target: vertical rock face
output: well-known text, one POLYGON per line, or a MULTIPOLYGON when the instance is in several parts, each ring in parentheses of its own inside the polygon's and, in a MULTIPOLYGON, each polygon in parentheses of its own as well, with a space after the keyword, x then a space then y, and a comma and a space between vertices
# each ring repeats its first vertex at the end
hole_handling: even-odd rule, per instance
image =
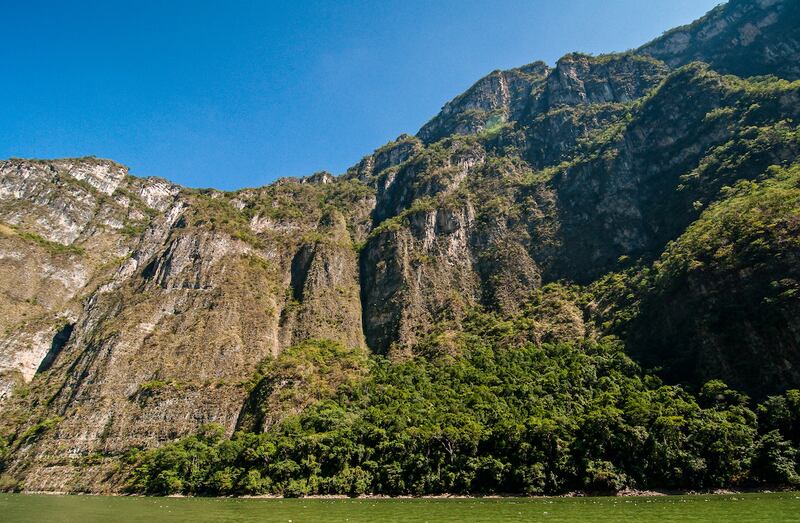
POLYGON ((674 29, 638 49, 637 53, 650 55, 675 68, 693 61, 705 61, 719 72, 745 76, 772 74, 792 80, 800 78, 800 32, 797 21, 800 16, 800 7, 795 0, 733 0, 719 6, 692 24, 674 29))
MULTIPOLYGON (((607 147, 603 157, 576 161, 554 178, 560 209, 563 245, 549 278, 565 278, 586 282, 613 268, 619 256, 637 257, 660 252, 668 241, 675 239, 700 214, 701 205, 717 198, 720 187, 737 179, 757 177, 770 165, 795 160, 797 148, 793 141, 776 140, 759 153, 737 158, 733 178, 713 177, 700 183, 698 179, 705 163, 718 161, 719 156, 731 154, 732 140, 747 148, 742 131, 733 121, 746 112, 745 106, 753 101, 738 87, 727 84, 725 79, 701 66, 688 66, 671 75, 659 88, 659 92, 643 103, 621 136, 607 147), (719 107, 732 107, 727 117, 709 118, 719 107)), ((760 115, 748 113, 751 125, 768 126, 784 118, 797 118, 797 91, 792 89, 762 103, 771 107, 760 115)))
POLYGON ((444 137, 454 134, 473 134, 489 126, 511 118, 517 118, 526 108, 531 99, 531 92, 543 83, 549 69, 543 62, 536 62, 519 68, 506 71, 495 71, 480 80, 461 95, 446 104, 438 115, 422 127, 418 134, 419 138, 426 142, 434 142, 444 137))
POLYGON ((362 300, 364 311, 364 332, 371 350, 386 354, 392 349, 400 355, 433 324, 445 320, 459 320, 468 307, 476 305, 480 296, 477 276, 473 267, 473 254, 470 247, 475 212, 470 205, 460 208, 425 209, 407 214, 403 226, 385 228, 369 239, 361 256, 362 300))
POLYGON ((229 195, 180 190, 160 180, 140 180, 129 177, 120 166, 103 161, 78 159, 53 162, 6 162, 1 255, 9 260, 0 270, 18 283, 3 290, 9 313, 6 337, 0 341, 3 386, 8 412, 37 419, 59 419, 58 427, 41 444, 19 450, 17 466, 32 471, 26 485, 37 490, 81 489, 96 476, 76 470, 73 460, 92 453, 118 454, 133 446, 155 446, 213 421, 232 431, 247 395, 246 384, 262 361, 273 357, 290 345, 309 338, 335 339, 351 347, 363 347, 357 255, 353 238, 362 236, 374 200, 369 187, 355 180, 338 180, 323 174, 229 195), (63 209, 69 209, 70 235, 54 230, 53 219, 63 209), (98 165, 112 168, 108 181, 101 180, 98 165), (27 399, 17 394, 24 387, 35 405, 31 413, 27 399), (37 201, 36 207, 21 211, 26 199, 37 201), (81 205, 69 206, 72 190, 81 205), (70 172, 85 173, 82 179, 72 178, 70 172))
POLYGON ((123 166, 110 161, 88 158, 48 162, 13 160, 0 162, 0 271, 3 279, 3 292, 0 299, 3 314, 0 320, 0 379, 3 398, 11 392, 11 383, 29 383, 45 357, 53 358, 64 344, 65 328, 73 323, 79 315, 81 294, 92 291, 133 248, 135 232, 147 222, 155 209, 140 199, 140 194, 147 195, 152 205, 163 205, 177 194, 177 187, 164 181, 132 179, 123 166))
MULTIPOLYGON (((674 249, 716 203, 730 201, 731 186, 770 178, 770 167, 796 163, 800 154, 800 85, 775 79, 743 80, 718 73, 797 75, 798 3, 778 0, 734 1, 634 52, 605 56, 567 55, 551 69, 539 62, 508 71, 494 71, 449 103, 413 137, 404 135, 367 156, 340 177, 323 171, 302 179, 283 178, 270 186, 227 193, 183 189, 160 179, 137 179, 115 162, 90 158, 47 161, 9 160, 0 163, 0 432, 17 436, 44 424, 52 428, 16 447, 8 470, 32 490, 100 490, 113 487, 114 459, 132 446, 153 447, 214 421, 231 433, 237 426, 266 427, 311 400, 293 388, 296 403, 285 409, 279 405, 285 382, 264 383, 263 366, 274 362, 269 379, 286 380, 307 370, 298 362, 304 350, 362 358, 367 349, 397 359, 417 356, 415 344, 435 332, 458 332, 465 314, 476 307, 502 315, 526 310, 535 340, 556 341, 610 333, 624 336, 632 352, 649 364, 667 366, 675 380, 721 376, 756 393, 796 385, 800 357, 795 294, 783 292, 796 280, 792 267, 781 263, 736 266, 740 278, 759 273, 740 294, 747 305, 729 317, 720 299, 735 279, 730 271, 717 271, 706 289, 685 269, 655 283, 683 274, 692 289, 689 297, 646 280, 648 273, 662 274, 674 249), (684 331, 707 342, 687 343, 692 357, 671 357, 669 349, 684 331), (723 336, 720 317, 741 319, 736 338, 723 336), (552 282, 596 293, 580 299, 553 290, 552 282), (753 378, 738 360, 761 358, 764 370, 753 378), (706 365, 708 374, 686 378, 688 367, 706 365), (770 305, 772 287, 783 289, 779 307, 770 305), (83 459, 96 453, 107 457, 90 465, 83 459), (612 300, 602 293, 626 290, 612 300), (685 64, 700 58, 711 65, 685 64), (267 405, 253 405, 264 393, 267 405)), ((790 226, 778 240, 782 260, 797 259, 790 226)), ((345 363, 331 373, 332 384, 364 365, 345 363)), ((797 217, 781 215, 783 226, 797 217)))
POLYGON ((410 157, 403 163, 382 171, 374 179, 373 183, 377 186, 375 207, 372 213, 372 226, 378 226, 386 220, 397 216, 416 202, 428 198, 454 195, 462 183, 476 167, 481 165, 486 155, 484 148, 479 143, 456 140, 450 140, 437 144, 410 157))
POLYGON ((530 164, 539 169, 568 160, 588 137, 600 130, 608 128, 626 114, 626 104, 641 98, 663 80, 668 73, 668 67, 663 63, 648 57, 630 54, 593 57, 576 53, 563 57, 551 72, 542 88, 535 95, 528 112, 521 121, 524 125, 526 137, 526 159, 530 164))
POLYGON ((578 54, 571 54, 560 59, 555 68, 547 78, 543 91, 537 98, 536 104, 538 111, 543 112, 559 106, 607 103, 627 103, 644 96, 647 91, 659 83, 668 73, 668 67, 661 62, 636 55, 611 55, 596 57, 578 54))
POLYGON ((129 278, 115 281, 91 297, 75 325, 72 339, 45 378, 55 390, 49 402, 63 418, 53 450, 80 449, 115 453, 133 444, 152 445, 193 429, 199 423, 216 422, 228 427, 234 423, 244 396, 239 383, 264 357, 278 352, 278 305, 271 288, 275 281, 257 254, 237 240, 207 232, 178 231, 171 234, 164 247, 149 264, 129 278))
POLYGON ((336 340, 349 347, 364 347, 364 341, 361 323, 360 291, 357 256, 343 216, 337 210, 322 218, 320 230, 321 237, 302 246, 293 258, 291 267, 292 304, 284 310, 283 323, 287 339, 294 345, 309 339, 321 339, 336 340))
POLYGON ((3 203, 2 218, 7 225, 30 227, 31 231, 52 242, 69 245, 95 235, 98 227, 120 229, 128 213, 133 220, 146 218, 139 209, 132 209, 123 201, 113 201, 118 205, 100 205, 101 200, 112 195, 127 173, 123 167, 108 161, 89 159, 82 161, 28 162, 16 160, 4 161, 0 166, 0 198, 3 203))

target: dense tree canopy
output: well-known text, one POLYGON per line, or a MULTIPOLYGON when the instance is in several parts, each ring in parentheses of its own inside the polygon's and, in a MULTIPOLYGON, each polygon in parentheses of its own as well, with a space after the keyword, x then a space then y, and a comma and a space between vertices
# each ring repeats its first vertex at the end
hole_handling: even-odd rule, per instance
POLYGON ((289 496, 312 494, 413 494, 470 493, 554 494, 578 489, 602 493, 630 488, 711 488, 757 482, 797 483, 800 393, 792 391, 783 396, 770 397, 753 411, 748 398, 713 380, 694 395, 642 372, 614 339, 539 345, 529 342, 530 326, 524 315, 507 320, 488 314, 471 315, 464 333, 447 340, 461 352, 437 351, 446 335, 426 339, 428 356, 397 363, 375 356, 364 379, 342 383, 338 390, 264 433, 238 432, 226 439, 220 427, 211 427, 159 449, 130 453, 131 491, 155 494, 281 494, 289 496))

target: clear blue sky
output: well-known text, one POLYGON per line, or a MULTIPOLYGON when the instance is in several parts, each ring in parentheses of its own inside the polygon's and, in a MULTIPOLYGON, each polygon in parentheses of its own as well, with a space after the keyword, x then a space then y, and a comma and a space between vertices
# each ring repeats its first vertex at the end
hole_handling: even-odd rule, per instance
POLYGON ((539 59, 551 64, 568 51, 611 52, 636 47, 672 27, 692 21, 717 4, 718 0, 555 0, 215 1, 2 1, 0 40, 0 156, 45 158, 91 155, 122 161, 138 176, 161 176, 189 186, 229 189, 265 184, 281 176, 300 176, 324 169, 338 174, 380 145, 405 132, 413 134, 449 100, 492 69, 514 67, 539 59))

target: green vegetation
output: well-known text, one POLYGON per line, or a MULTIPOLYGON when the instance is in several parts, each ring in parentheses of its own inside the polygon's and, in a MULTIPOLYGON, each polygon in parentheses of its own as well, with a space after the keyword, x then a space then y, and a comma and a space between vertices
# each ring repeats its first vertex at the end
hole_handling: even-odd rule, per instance
POLYGON ((257 248, 264 247, 263 241, 253 233, 244 214, 233 205, 229 196, 218 191, 186 191, 192 197, 190 212, 188 216, 189 225, 209 228, 213 230, 220 230, 257 248))
POLYGON ((154 391, 168 387, 172 384, 166 381, 160 380, 151 380, 141 384, 139 387, 139 390, 144 392, 149 391, 154 391))
POLYGON ((712 377, 704 357, 719 358, 725 364, 716 366, 730 372, 724 378, 735 385, 763 395, 776 392, 775 383, 792 383, 791 377, 780 374, 782 368, 774 366, 753 366, 752 363, 776 350, 786 350, 794 344, 789 324, 795 316, 796 297, 800 295, 800 275, 798 268, 800 249, 800 228, 797 216, 800 211, 800 164, 786 168, 771 166, 757 181, 743 180, 721 190, 722 199, 708 206, 678 239, 668 245, 660 258, 651 264, 636 264, 623 272, 607 274, 589 287, 585 301, 592 304, 593 317, 605 332, 615 333, 625 339, 630 352, 646 364, 662 368, 662 373, 676 382, 696 383, 712 377), (742 344, 741 339, 754 337, 761 341, 742 344))
POLYGON ((81 255, 85 254, 85 250, 81 247, 73 244, 67 245, 48 240, 40 235, 32 232, 24 231, 17 229, 16 234, 21 238, 36 244, 42 247, 52 254, 57 255, 81 255))
POLYGON ((369 235, 369 239, 377 237, 386 232, 395 232, 408 225, 411 217, 417 214, 430 211, 437 208, 435 199, 430 197, 422 197, 415 200, 409 208, 405 209, 395 216, 387 219, 382 222, 377 226, 373 228, 369 235))
POLYGON ((300 344, 287 348, 276 358, 269 359, 263 362, 245 386, 250 392, 247 407, 240 419, 240 426, 255 429, 273 425, 291 414, 295 414, 311 403, 332 397, 339 386, 355 381, 367 372, 367 353, 362 349, 353 349, 328 340, 308 340, 300 344))
POLYGON ((134 238, 140 236, 147 228, 147 222, 145 221, 133 222, 127 221, 121 229, 120 228, 120 233, 130 238, 134 238))
POLYGON ((483 140, 490 140, 498 136, 506 124, 507 116, 505 113, 493 113, 487 116, 482 129, 478 134, 478 137, 483 140))
MULTIPOLYGON (((215 426, 155 450, 133 452, 126 458, 131 467, 130 490, 149 494, 282 494, 290 497, 311 494, 391 494, 488 493, 554 494, 579 489, 603 493, 627 488, 710 488, 758 483, 796 483, 798 470, 800 391, 769 398, 754 411, 747 398, 717 381, 708 382, 696 396, 641 372, 614 339, 538 345, 530 341, 531 322, 526 314, 505 319, 493 314, 475 313, 466 321, 464 333, 455 336, 431 335, 417 351, 428 355, 397 364, 373 357, 369 374, 359 380, 340 380, 335 393, 314 394, 314 381, 307 382, 316 400, 263 433, 239 432, 229 439, 215 426), (442 347, 444 339, 458 345, 459 357, 442 347)), ((316 343, 293 352, 260 375, 272 386, 292 380, 307 365, 340 365, 328 357, 343 350, 334 345, 316 343)))
POLYGON ((42 435, 56 426, 61 422, 62 418, 58 417, 51 417, 53 418, 48 418, 29 427, 15 442, 19 446, 29 445, 39 439, 42 435))
MULTIPOLYGON (((32 186, 2 205, 15 226, 0 225, 5 242, 23 252, 8 259, 13 278, 4 295, 12 317, 3 328, 14 358, 32 344, 53 347, 28 384, 18 370, 3 372, 7 390, 0 430, 0 489, 32 488, 119 489, 123 483, 134 493, 219 495, 404 494, 558 494, 571 491, 600 493, 631 489, 697 489, 800 486, 800 126, 800 83, 768 75, 741 78, 724 73, 798 75, 796 49, 781 44, 800 8, 787 8, 767 26, 745 12, 725 18, 705 53, 693 41, 682 58, 658 53, 677 69, 635 51, 594 57, 576 53, 563 57, 553 71, 541 63, 489 74, 451 102, 414 137, 403 134, 337 178, 326 172, 235 192, 183 189, 164 220, 136 194, 158 196, 162 189, 130 178, 111 197, 67 173, 75 161, 49 163, 32 186), (29 253, 84 254, 81 247, 59 245, 27 230, 51 226, 72 206, 82 229, 80 244, 97 251, 82 259, 30 258, 29 253), (72 344, 38 327, 55 316, 77 318, 72 344), (113 403, 112 415, 87 439, 85 424, 113 403), (31 263, 56 262, 28 285, 31 263), (131 257, 131 264, 111 276, 116 251, 131 257), (51 280, 68 286, 69 297, 47 296, 51 280), (735 51, 728 58, 717 55, 722 39, 735 51), (758 38, 745 45, 752 32, 732 29, 758 25, 758 38), (208 419, 226 420, 227 426, 196 426, 208 419), (55 466, 78 467, 81 473, 51 472, 55 466), (161 448, 125 448, 170 440, 161 448), (80 261, 80 275, 64 277, 80 261), (122 383, 130 373, 144 383, 122 383)), ((699 23, 704 27, 729 8, 724 6, 699 23)))
POLYGON ((291 231, 299 227, 305 232, 297 237, 318 235, 318 239, 323 239, 316 228, 325 217, 338 213, 344 214, 347 227, 353 228, 354 217, 366 199, 373 195, 373 189, 356 179, 337 179, 333 184, 305 183, 298 179, 286 178, 268 186, 257 189, 248 189, 232 193, 213 190, 183 190, 191 204, 186 216, 188 226, 218 230, 247 243, 257 249, 264 249, 271 240, 288 241, 288 236, 274 235, 285 223, 291 223, 291 231), (254 231, 250 223, 254 219, 271 221, 275 229, 260 233, 254 231))
POLYGON ((4 471, 6 461, 9 457, 12 449, 7 438, 0 435, 0 474, 4 471))
POLYGON ((745 265, 755 266, 779 255, 779 251, 789 251, 800 246, 800 232, 796 219, 800 204, 800 164, 787 170, 776 166, 769 169, 763 182, 742 180, 723 190, 726 199, 712 205, 678 240, 669 246, 657 267, 659 273, 658 278, 673 278, 679 274, 710 269, 721 271, 733 269, 745 265))

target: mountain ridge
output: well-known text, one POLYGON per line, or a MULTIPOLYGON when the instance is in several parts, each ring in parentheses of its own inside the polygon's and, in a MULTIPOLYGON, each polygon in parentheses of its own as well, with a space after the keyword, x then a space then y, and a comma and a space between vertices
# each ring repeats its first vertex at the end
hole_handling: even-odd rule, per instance
MULTIPOLYGON (((9 443, 3 472, 29 490, 118 491, 123 484, 118 465, 131 448, 157 448, 212 422, 230 437, 236 430, 272 431, 316 408, 341 387, 362 386, 368 354, 401 366, 463 356, 469 360, 475 337, 510 347, 567 343, 606 355, 605 337, 613 334, 646 370, 660 368, 663 379, 699 391, 707 380, 719 379, 760 399, 800 384, 800 330, 797 295, 794 182, 800 150, 800 108, 798 8, 791 0, 730 1, 691 25, 678 28, 632 52, 597 56, 569 53, 552 68, 540 62, 489 74, 450 102, 414 136, 402 135, 336 177, 325 172, 235 191, 182 188, 159 178, 135 178, 116 162, 91 158, 38 161, 12 159, 0 162, 0 256, 4 283, 0 304, 6 312, 0 339, 0 432, 9 443), (499 323, 494 330, 475 327, 483 312, 499 323), (521 342, 495 336, 512 323, 521 342), (726 303, 726 294, 741 298, 739 309, 726 303), (738 208, 757 218, 736 221, 738 208), (733 56, 741 76, 729 76, 733 56), (754 276, 746 285, 736 285, 742 274, 754 276)), ((634 379, 622 362, 615 379, 634 379)))

